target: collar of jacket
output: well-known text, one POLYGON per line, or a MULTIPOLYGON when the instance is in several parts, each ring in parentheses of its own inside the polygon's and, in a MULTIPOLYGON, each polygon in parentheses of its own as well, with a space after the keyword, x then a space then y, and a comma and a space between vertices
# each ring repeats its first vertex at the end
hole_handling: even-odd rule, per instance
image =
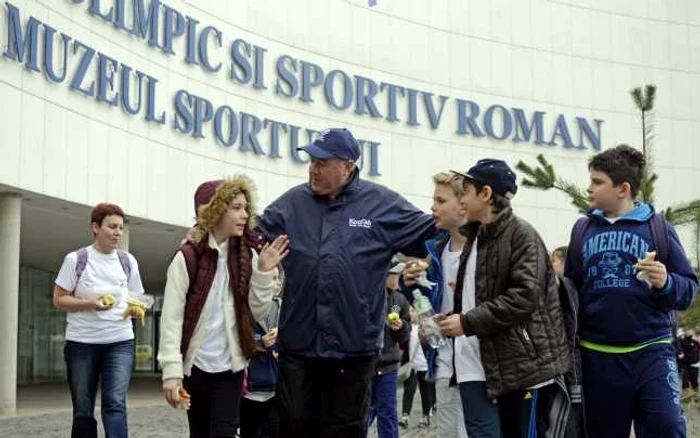
POLYGON ((337 196, 332 200, 326 195, 317 195, 312 191, 310 182, 307 182, 305 186, 306 191, 315 197, 324 198, 330 201, 335 201, 342 198, 345 195, 359 191, 361 181, 359 177, 359 168, 355 167, 353 171, 337 196))
POLYGON ((450 236, 448 232, 444 230, 440 230, 435 237, 430 239, 425 242, 426 249, 435 257, 440 257, 445 247, 450 240, 450 236))
POLYGON ((497 238, 506 228, 513 218, 512 208, 508 207, 497 214, 492 222, 488 224, 481 224, 478 232, 478 236, 487 239, 497 238))

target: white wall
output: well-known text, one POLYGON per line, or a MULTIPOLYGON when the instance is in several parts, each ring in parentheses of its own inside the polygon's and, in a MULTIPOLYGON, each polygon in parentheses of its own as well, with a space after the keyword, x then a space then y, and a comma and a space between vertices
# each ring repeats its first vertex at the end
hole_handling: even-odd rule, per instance
MULTIPOLYGON (((182 226, 191 224, 193 190, 203 180, 244 171, 256 180, 263 205, 305 178, 305 166, 293 163, 283 141, 282 160, 256 156, 216 144, 209 126, 202 141, 172 130, 172 95, 181 88, 210 99, 216 105, 227 103, 239 111, 315 129, 345 125, 361 138, 380 142, 380 182, 397 189, 422 208, 429 208, 432 189, 430 175, 449 168, 467 169, 479 157, 501 157, 513 165, 521 159, 531 163, 543 151, 562 176, 586 184, 586 161, 593 152, 456 135, 456 97, 477 101, 484 109, 493 103, 563 115, 572 120, 577 116, 605 120, 602 130, 604 148, 625 141, 639 147, 641 126, 628 90, 648 83, 657 84, 655 166, 660 176, 657 188, 660 208, 700 196, 700 153, 694 145, 700 137, 700 2, 689 0, 424 0, 380 1, 371 9, 365 0, 226 1, 206 0, 170 0, 165 3, 223 31, 224 46, 211 58, 227 62, 229 42, 239 37, 266 49, 267 91, 230 82, 226 66, 216 75, 184 62, 184 41, 175 44, 176 56, 169 56, 88 13, 88 2, 76 5, 67 0, 13 0, 25 23, 30 15, 120 61, 158 78, 158 108, 168 110, 168 124, 158 126, 70 90, 68 82, 56 84, 10 60, 0 57, 0 183, 88 205, 107 200, 121 204, 130 215, 182 226), (283 98, 274 94, 275 60, 285 54, 320 65, 326 72, 335 69, 451 97, 438 130, 431 130, 423 113, 420 128, 332 109, 324 102, 321 89, 314 90, 314 105, 283 98)), ((550 246, 565 243, 576 213, 563 195, 521 188, 514 203, 518 212, 537 226, 550 246)), ((7 45, 7 5, 0 6, 0 48, 7 45)), ((69 71, 74 71, 79 58, 73 58, 69 71)), ((114 1, 102 1, 102 9, 107 9, 114 1)))

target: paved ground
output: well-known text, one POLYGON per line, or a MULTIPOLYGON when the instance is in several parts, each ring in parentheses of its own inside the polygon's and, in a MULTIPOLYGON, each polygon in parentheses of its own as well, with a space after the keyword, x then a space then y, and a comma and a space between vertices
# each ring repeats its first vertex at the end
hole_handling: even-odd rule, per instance
MULTIPOLYGON (((64 438, 70 435, 71 419, 71 404, 68 389, 64 384, 48 384, 20 389, 18 397, 18 414, 13 417, 0 417, 0 438, 64 438)), ((160 395, 160 381, 156 378, 150 379, 134 379, 129 394, 128 405, 130 436, 137 438, 171 438, 188 436, 186 413, 166 406, 160 395)), ((419 423, 420 399, 418 394, 415 399, 414 415, 409 429, 400 429, 401 438, 436 438, 436 428, 420 429, 415 426, 419 423)), ((104 436, 101 429, 101 421, 97 413, 100 437, 104 436)), ((372 432, 369 437, 376 437, 376 432, 372 432)))
MULTIPOLYGON (((64 438, 69 435, 71 420, 71 403, 67 387, 63 384, 49 384, 20 389, 18 397, 18 415, 11 417, 0 417, 0 438, 64 438)), ((165 438, 186 437, 188 433, 186 416, 184 412, 167 407, 160 394, 160 381, 156 378, 135 379, 129 394, 129 418, 130 436, 137 438, 165 438)), ((438 438, 434 426, 426 430, 417 428, 420 410, 420 398, 416 396, 415 403, 409 429, 400 429, 401 438, 438 438)), ((700 438, 700 397, 686 404, 686 415, 688 422, 688 438, 700 438)), ((372 431, 370 437, 376 437, 376 432, 372 431)), ((100 437, 104 436, 100 431, 100 437)))

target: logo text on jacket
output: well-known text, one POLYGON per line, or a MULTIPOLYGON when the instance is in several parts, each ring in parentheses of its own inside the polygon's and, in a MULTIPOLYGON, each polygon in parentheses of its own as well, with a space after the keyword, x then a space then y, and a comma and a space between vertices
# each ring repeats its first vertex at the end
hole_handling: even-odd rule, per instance
POLYGON ((351 227, 360 227, 370 229, 372 225, 372 221, 368 219, 362 218, 361 219, 349 218, 349 223, 347 224, 351 227))

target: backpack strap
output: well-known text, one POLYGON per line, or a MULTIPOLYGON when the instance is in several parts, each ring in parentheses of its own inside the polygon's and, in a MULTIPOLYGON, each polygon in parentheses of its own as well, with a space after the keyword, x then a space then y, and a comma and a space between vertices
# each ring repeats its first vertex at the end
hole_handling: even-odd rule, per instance
POLYGON ((570 259, 572 261, 575 278, 576 281, 583 281, 584 270, 582 252, 583 239, 585 232, 590 224, 591 220, 589 217, 585 216, 578 219, 574 225, 572 231, 570 243, 566 254, 571 254, 570 259))
POLYGON ((121 265, 125 273, 127 278, 127 282, 129 281, 132 270, 131 262, 127 252, 122 250, 117 250, 117 252, 119 259, 121 265))
MULTIPOLYGON (((75 268, 76 278, 76 286, 80 279, 87 265, 88 259, 88 251, 87 247, 82 247, 77 252, 77 259, 75 268)), ((125 273, 127 278, 127 282, 129 281, 132 270, 131 262, 127 252, 122 250, 117 249, 117 254, 121 265, 125 273)))
MULTIPOLYGON (((670 252, 670 242, 669 238, 670 230, 670 226, 662 213, 656 213, 649 221, 653 243, 657 252, 656 260, 664 264, 668 263, 670 252)), ((672 336, 675 336, 678 329, 679 323, 678 315, 676 310, 671 310, 669 313, 669 320, 672 336)))
POLYGON ((77 252, 77 259, 75 267, 76 281, 76 287, 86 267, 88 259, 88 254, 87 247, 82 247, 77 252))
POLYGON ((670 232, 669 225, 662 213, 656 213, 650 220, 650 226, 653 242, 657 252, 657 260, 662 263, 666 264, 669 258, 670 249, 669 234, 670 232))

